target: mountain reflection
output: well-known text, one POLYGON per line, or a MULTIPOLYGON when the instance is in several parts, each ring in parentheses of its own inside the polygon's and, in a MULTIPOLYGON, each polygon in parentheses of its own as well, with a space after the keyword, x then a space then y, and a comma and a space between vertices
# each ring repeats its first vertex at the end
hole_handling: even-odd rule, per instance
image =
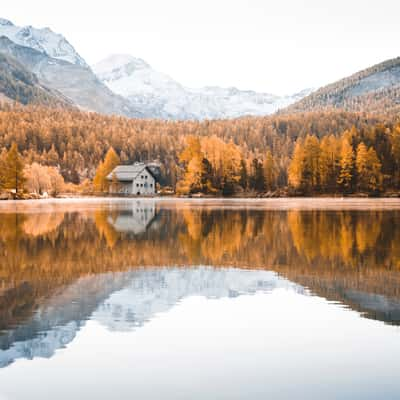
POLYGON ((281 287, 303 293, 311 293, 345 305, 366 317, 400 326, 400 211, 264 210, 252 208, 183 207, 167 205, 150 200, 141 202, 112 203, 88 208, 56 207, 48 210, 0 213, 0 367, 20 357, 51 356, 55 350, 70 342, 87 319, 94 319, 113 330, 128 330, 142 325, 157 313, 165 311, 185 297, 195 295, 219 298, 272 290, 281 287))

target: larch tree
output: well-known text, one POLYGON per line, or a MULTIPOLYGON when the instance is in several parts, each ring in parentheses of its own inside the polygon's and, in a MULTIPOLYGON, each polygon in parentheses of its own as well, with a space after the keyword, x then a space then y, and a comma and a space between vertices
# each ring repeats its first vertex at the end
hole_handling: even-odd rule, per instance
POLYGON ((24 175, 24 163, 20 154, 18 151, 17 143, 16 145, 15 141, 12 145, 5 158, 4 179, 4 188, 14 191, 16 198, 22 193, 26 179, 24 175))
POLYGON ((184 177, 179 183, 177 189, 179 193, 193 193, 201 191, 202 185, 202 180, 203 160, 204 156, 201 150, 200 138, 193 136, 189 136, 187 139, 187 144, 185 148, 180 155, 180 162, 184 163, 185 167, 184 177))
POLYGON ((338 146, 338 140, 332 135, 326 136, 321 140, 320 147, 320 156, 319 169, 320 183, 322 191, 327 191, 331 193, 335 191, 337 186, 339 159, 340 149, 338 146))
POLYGON ((359 190, 364 191, 368 190, 368 186, 369 178, 370 173, 368 163, 368 151, 366 145, 362 142, 357 146, 356 159, 355 163, 357 174, 357 185, 359 190))
POLYGON ((288 176, 289 184, 293 187, 297 189, 301 188, 303 184, 303 180, 304 158, 305 158, 303 144, 301 140, 298 140, 296 143, 291 161, 288 168, 288 176))
POLYGON ((276 188, 277 181, 278 175, 278 168, 275 160, 270 149, 267 149, 266 155, 264 160, 264 164, 263 166, 264 170, 265 186, 267 190, 272 190, 276 188))
POLYGON ((7 152, 5 148, 0 152, 0 192, 5 189, 6 184, 5 181, 6 177, 5 174, 6 162, 7 152))
POLYGON ((348 137, 346 135, 342 140, 339 166, 340 164, 340 170, 338 179, 338 183, 344 192, 351 192, 352 188, 354 176, 354 153, 353 148, 348 137))
POLYGON ((371 192, 376 192, 382 190, 382 185, 383 177, 381 171, 382 165, 377 155, 375 150, 370 146, 367 153, 367 166, 369 173, 367 190, 371 192))
POLYGON ((111 147, 108 151, 103 162, 100 163, 96 171, 96 174, 93 181, 94 186, 95 190, 102 192, 106 192, 109 190, 110 184, 107 177, 114 169, 114 168, 120 164, 120 159, 113 148, 111 147))
POLYGON ((304 144, 304 158, 302 176, 303 174, 304 184, 305 188, 309 191, 315 190, 319 184, 319 176, 320 150, 320 146, 319 141, 317 137, 313 135, 307 135, 304 144))

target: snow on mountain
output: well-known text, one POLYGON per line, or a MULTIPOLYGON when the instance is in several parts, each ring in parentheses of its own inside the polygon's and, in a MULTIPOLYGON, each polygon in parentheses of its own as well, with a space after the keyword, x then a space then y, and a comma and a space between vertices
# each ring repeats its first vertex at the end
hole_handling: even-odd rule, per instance
POLYGON ((267 93, 259 93, 252 91, 245 91, 234 88, 206 87, 199 89, 193 89, 185 87, 174 80, 169 76, 155 70, 143 60, 129 55, 113 55, 91 67, 96 75, 114 92, 126 98, 145 116, 151 118, 178 119, 209 119, 232 118, 249 115, 267 115, 298 100, 311 92, 307 90, 293 96, 278 96, 267 93))
POLYGON ((84 67, 88 68, 88 66, 84 59, 79 55, 73 47, 62 35, 55 33, 48 28, 39 29, 29 26, 20 27, 15 25, 10 21, 6 19, 0 18, 0 36, 5 36, 15 43, 19 45, 32 48, 53 58, 61 60, 84 67))

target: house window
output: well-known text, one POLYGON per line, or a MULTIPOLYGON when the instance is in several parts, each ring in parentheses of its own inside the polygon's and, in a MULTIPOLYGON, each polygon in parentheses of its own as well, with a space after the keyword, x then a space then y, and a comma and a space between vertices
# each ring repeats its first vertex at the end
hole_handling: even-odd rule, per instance
POLYGON ((151 184, 150 182, 150 188, 154 187, 153 186, 152 182, 151 184))
POLYGON ((140 184, 136 183, 136 187, 139 187, 139 185, 140 184))
POLYGON ((143 177, 145 176, 141 175, 141 179, 145 178, 143 177))
POLYGON ((149 176, 145 175, 145 179, 149 178, 147 177, 149 176))

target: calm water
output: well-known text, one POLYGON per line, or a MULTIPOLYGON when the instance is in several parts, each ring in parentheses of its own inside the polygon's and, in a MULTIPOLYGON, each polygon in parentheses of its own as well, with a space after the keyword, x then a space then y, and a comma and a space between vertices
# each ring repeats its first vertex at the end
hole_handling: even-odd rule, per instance
POLYGON ((0 204, 0 399, 267 399, 400 399, 400 200, 352 200, 191 201, 115 200, 111 201, 67 201, 0 204))

